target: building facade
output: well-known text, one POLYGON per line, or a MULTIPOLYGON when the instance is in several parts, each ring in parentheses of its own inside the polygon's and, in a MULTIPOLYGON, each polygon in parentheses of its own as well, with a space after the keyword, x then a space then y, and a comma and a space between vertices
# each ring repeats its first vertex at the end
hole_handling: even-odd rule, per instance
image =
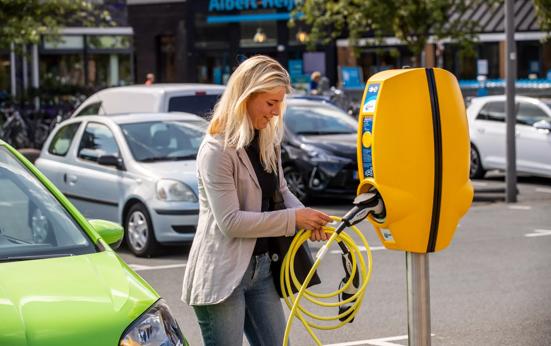
POLYGON ((67 27, 59 30, 60 37, 55 41, 47 35, 42 36, 39 44, 22 47, 12 50, 0 51, 0 97, 8 95, 20 96, 32 88, 38 88, 47 93, 55 93, 64 92, 68 93, 89 92, 110 86, 126 85, 134 83, 133 30, 127 23, 127 6, 125 0, 104 0, 101 5, 103 10, 108 10, 116 25, 112 27, 67 27))
MULTIPOLYGON (((313 51, 308 51, 303 43, 309 29, 298 19, 295 26, 289 27, 288 22, 294 12, 297 0, 102 0, 102 4, 117 22, 117 27, 67 28, 61 30, 61 42, 53 43, 45 36, 37 47, 27 47, 29 54, 16 56, 8 51, 0 52, 0 98, 11 93, 19 94, 28 87, 61 86, 72 86, 92 91, 106 87, 144 82, 146 74, 154 72, 157 82, 198 82, 224 84, 234 68, 244 59, 251 55, 262 54, 272 56, 288 69, 296 88, 307 88, 310 73, 317 71, 328 77, 331 84, 347 87, 353 85, 360 91, 362 83, 378 71, 410 65, 412 56, 407 47, 394 38, 388 37, 382 45, 372 45, 369 37, 359 40, 359 55, 354 55, 347 39, 339 39, 333 44, 318 47, 313 51)), ((426 67, 439 66, 451 71, 462 81, 474 81, 481 76, 488 80, 502 80, 505 76, 504 5, 494 7, 483 3, 466 14, 480 24, 475 57, 464 56, 453 42, 429 39, 420 62, 426 67)), ((541 42, 546 34, 539 29, 532 0, 516 0, 515 7, 517 58, 517 78, 530 80, 551 79, 551 42, 541 42)))
MULTIPOLYGON (((465 56, 456 45, 448 40, 438 42, 432 36, 425 48, 421 61, 421 65, 429 67, 442 67, 452 72, 461 80, 476 80, 480 75, 490 80, 505 78, 505 26, 504 4, 496 6, 489 3, 482 3, 466 12, 465 17, 475 21, 479 24, 479 31, 477 35, 476 52, 475 56, 465 56)), ((514 7, 515 27, 515 36, 517 51, 517 79, 551 79, 551 41, 543 42, 547 34, 540 30, 532 0, 517 0, 514 7)), ((411 54, 404 45, 394 38, 387 38, 382 45, 369 45, 370 39, 366 37, 359 42, 359 55, 354 56, 347 40, 343 39, 337 41, 339 65, 360 66, 366 79, 376 72, 390 68, 397 68, 411 64, 411 54)))
POLYGON ((319 71, 333 82, 337 79, 336 70, 337 62, 335 45, 320 47, 315 51, 307 51, 303 43, 306 34, 305 27, 300 24, 290 28, 288 22, 297 0, 196 0, 180 1, 128 0, 128 18, 135 34, 136 72, 139 82, 148 73, 154 73, 159 82, 199 82, 223 84, 237 65, 245 58, 257 54, 265 54, 276 59, 289 70, 293 81, 299 85, 308 83, 310 72, 319 71))

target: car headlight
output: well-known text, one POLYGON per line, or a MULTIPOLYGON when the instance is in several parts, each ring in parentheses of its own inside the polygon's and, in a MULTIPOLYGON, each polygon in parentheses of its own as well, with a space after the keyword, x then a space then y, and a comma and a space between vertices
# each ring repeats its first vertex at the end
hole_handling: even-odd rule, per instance
POLYGON ((159 200, 166 201, 178 201, 197 202, 197 197, 191 188, 187 185, 181 182, 174 180, 164 179, 158 181, 156 185, 156 195, 159 200))
POLYGON ((168 307, 162 299, 160 299, 134 322, 130 326, 123 334, 118 346, 151 346, 155 345, 172 346, 181 346, 188 345, 176 321, 173 317, 168 307))
POLYGON ((336 156, 329 152, 320 148, 307 144, 301 144, 301 148, 306 152, 313 162, 348 162, 349 159, 336 156))

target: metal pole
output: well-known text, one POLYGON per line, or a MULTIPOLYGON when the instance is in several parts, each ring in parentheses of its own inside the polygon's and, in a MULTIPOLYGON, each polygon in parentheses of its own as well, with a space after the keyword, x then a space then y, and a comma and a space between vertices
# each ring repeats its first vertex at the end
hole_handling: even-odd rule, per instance
POLYGON ((517 203, 517 189, 516 160, 516 151, 515 128, 516 119, 515 108, 515 91, 516 69, 516 44, 514 36, 515 31, 514 22, 514 0, 506 0, 505 12, 506 22, 506 104, 506 156, 507 160, 506 175, 506 203, 517 203))
POLYGON ((429 270, 429 261, 428 254, 406 252, 407 289, 408 315, 408 346, 431 346, 430 303, 429 270))
POLYGON ((22 78, 23 90, 22 94, 24 95, 28 93, 28 69, 27 52, 27 48, 26 44, 23 44, 22 49, 22 74, 23 74, 22 78))
MULTIPOLYGON (((39 87, 39 65, 38 48, 37 44, 33 44, 32 47, 32 74, 31 72, 32 80, 32 86, 36 91, 39 87)), ((40 105, 40 101, 38 95, 34 100, 35 105, 35 109, 38 110, 40 105)))
POLYGON ((16 62, 15 47, 14 43, 10 43, 10 60, 11 90, 11 94, 12 98, 15 98, 17 94, 16 77, 16 62))

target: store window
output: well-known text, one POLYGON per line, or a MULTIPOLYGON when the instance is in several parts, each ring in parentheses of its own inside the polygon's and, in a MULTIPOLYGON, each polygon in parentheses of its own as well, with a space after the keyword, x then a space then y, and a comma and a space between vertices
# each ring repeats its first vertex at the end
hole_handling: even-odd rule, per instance
POLYGON ((260 22, 240 22, 240 48, 259 47, 271 47, 277 45, 277 21, 264 21, 260 22))
POLYGON ((517 43, 518 64, 517 69, 517 78, 522 79, 527 79, 525 78, 534 79, 543 77, 541 62, 540 55, 541 57, 541 43, 537 41, 521 41, 517 43))
POLYGON ((124 35, 90 35, 86 37, 86 41, 89 54, 87 60, 87 80, 89 85, 98 88, 131 84, 132 83, 131 62, 131 57, 130 50, 132 46, 132 37, 124 35))
POLYGON ((157 37, 157 53, 159 66, 158 66, 160 73, 160 77, 159 81, 164 82, 176 82, 177 75, 176 74, 176 39, 174 35, 170 34, 165 34, 157 37))
POLYGON ((41 84, 57 85, 80 86, 84 86, 84 64, 83 55, 80 53, 67 53, 65 54, 45 54, 40 57, 40 74, 41 84))
POLYGON ((486 60, 487 67, 487 71, 482 71, 478 70, 478 62, 477 65, 477 74, 482 74, 482 72, 487 72, 487 78, 494 79, 499 78, 499 42, 486 42, 482 43, 478 46, 478 54, 477 61, 486 60))
POLYGON ((225 23, 207 23, 207 14, 198 12, 195 15, 195 31, 193 37, 193 43, 196 49, 217 49, 226 50, 230 48, 230 44, 231 24, 225 23))
POLYGON ((92 54, 88 55, 87 68, 87 80, 89 85, 98 88, 113 86, 127 85, 132 83, 131 64, 131 56, 128 54, 119 54, 112 53, 108 54, 92 54))
POLYGON ((361 51, 358 61, 358 65, 362 67, 364 76, 368 78, 372 75, 378 72, 393 68, 397 68, 399 65, 399 60, 400 52, 398 48, 394 47, 382 47, 380 48, 366 48, 361 51))
POLYGON ((299 23, 289 28, 289 45, 301 45, 305 44, 309 36, 309 28, 304 24, 299 22, 299 23))
POLYGON ((40 54, 40 62, 41 84, 85 86, 95 89, 113 86, 131 84, 133 80, 132 75, 131 59, 132 37, 124 35, 63 35, 58 39, 54 39, 45 35, 40 54))
POLYGON ((131 36, 115 35, 92 35, 87 37, 87 41, 89 49, 131 49, 131 42, 132 38, 131 36))
POLYGON ((477 75, 477 56, 469 56, 462 52, 457 45, 450 44, 446 44, 444 50, 444 68, 450 71, 458 77, 458 79, 476 79, 477 75))
POLYGON ((6 98, 10 92, 11 84, 11 79, 10 58, 9 54, 0 54, 0 103, 6 98))
POLYGON ((60 35, 57 39, 50 36, 44 36, 43 48, 47 50, 80 50, 84 48, 84 37, 81 35, 60 35))

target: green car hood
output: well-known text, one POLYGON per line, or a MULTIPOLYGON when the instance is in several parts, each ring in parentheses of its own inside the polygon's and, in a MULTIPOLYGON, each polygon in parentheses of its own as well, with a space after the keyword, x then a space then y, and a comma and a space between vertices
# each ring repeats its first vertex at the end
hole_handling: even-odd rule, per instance
POLYGON ((142 279, 130 270, 124 262, 113 252, 106 251, 93 254, 59 258, 0 263, 0 345, 19 346, 109 345, 118 345, 121 336, 127 327, 159 298, 155 291, 142 279))

